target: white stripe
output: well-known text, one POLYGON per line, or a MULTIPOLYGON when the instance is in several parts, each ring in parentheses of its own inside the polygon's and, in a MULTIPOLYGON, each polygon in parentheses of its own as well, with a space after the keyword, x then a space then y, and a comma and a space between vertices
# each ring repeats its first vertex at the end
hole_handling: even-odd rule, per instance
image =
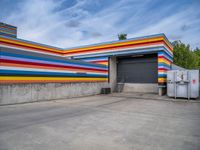
POLYGON ((158 72, 158 74, 167 74, 167 70, 166 72, 158 72))

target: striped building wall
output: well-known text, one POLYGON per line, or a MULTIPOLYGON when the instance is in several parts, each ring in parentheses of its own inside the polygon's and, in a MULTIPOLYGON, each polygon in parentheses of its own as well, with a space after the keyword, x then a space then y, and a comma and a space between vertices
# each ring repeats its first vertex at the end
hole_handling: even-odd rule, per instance
POLYGON ((107 43, 102 43, 94 45, 90 45, 82 47, 77 47, 69 49, 65 49, 63 53, 64 56, 72 56, 75 58, 80 58, 99 57, 106 56, 106 57, 114 55, 127 54, 149 52, 157 52, 162 50, 169 54, 172 58, 173 56, 172 51, 174 50, 173 49, 171 45, 163 34, 158 34, 160 35, 149 36, 140 38, 136 38, 120 41, 111 42, 107 43))
POLYGON ((108 57, 92 57, 88 58, 79 58, 81 59, 78 59, 86 62, 90 62, 91 63, 104 65, 108 66, 108 57))
POLYGON ((108 69, 109 61, 109 57, 103 57, 105 56, 101 57, 96 57, 82 58, 76 59, 79 60, 87 62, 96 64, 105 65, 105 66, 107 69, 108 71, 109 67, 108 69))
POLYGON ((60 83, 67 82, 107 82, 108 70, 106 66, 93 63, 90 63, 82 61, 66 59, 66 58, 62 56, 62 50, 55 48, 19 40, 6 37, 0 37, 0 83, 37 83, 58 82, 62 82, 60 83))
POLYGON ((158 83, 161 84, 161 85, 166 83, 167 71, 170 70, 171 70, 171 65, 173 61, 172 59, 166 52, 162 51, 163 52, 158 52, 158 83))
POLYGON ((91 62, 93 63, 97 63, 103 61, 107 63, 105 63, 107 66, 109 56, 113 56, 128 55, 140 54, 157 53, 158 55, 158 84, 162 85, 166 83, 166 71, 169 70, 173 59, 173 48, 170 43, 167 39, 164 34, 158 34, 160 35, 149 36, 141 38, 129 39, 129 40, 106 43, 104 43, 95 45, 91 45, 83 47, 79 47, 65 50, 63 55, 66 56, 73 56, 73 58, 91 62))
POLYGON ((99 81, 104 82, 108 81, 108 57, 113 56, 141 54, 158 53, 158 84, 166 84, 166 70, 170 69, 170 67, 173 57, 173 49, 170 43, 167 39, 164 34, 157 34, 159 35, 148 36, 144 37, 112 42, 73 48, 67 49, 63 49, 27 41, 10 37, 0 36, 1 63, 0 68, 0 79, 1 83, 28 83, 37 82, 41 83, 50 82, 95 82, 99 81), (72 57, 80 60, 70 60, 66 57, 72 57))

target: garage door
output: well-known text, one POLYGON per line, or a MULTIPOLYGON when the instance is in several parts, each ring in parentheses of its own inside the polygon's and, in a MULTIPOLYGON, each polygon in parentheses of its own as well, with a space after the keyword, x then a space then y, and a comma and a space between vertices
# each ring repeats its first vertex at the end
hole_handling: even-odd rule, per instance
POLYGON ((157 56, 156 54, 153 54, 149 55, 144 55, 128 57, 121 57, 117 58, 117 80, 118 82, 129 83, 157 83, 157 61, 157 56))

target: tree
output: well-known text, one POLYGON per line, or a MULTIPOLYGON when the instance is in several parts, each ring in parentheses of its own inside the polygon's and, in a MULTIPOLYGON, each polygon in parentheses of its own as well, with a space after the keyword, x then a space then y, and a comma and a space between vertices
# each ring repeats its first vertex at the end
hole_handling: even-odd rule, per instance
POLYGON ((199 57, 200 55, 200 49, 197 47, 194 51, 199 57))
POLYGON ((200 69, 200 49, 197 47, 194 51, 194 53, 198 56, 199 60, 198 68, 199 67, 200 69))
POLYGON ((126 40, 127 38, 127 34, 121 33, 123 34, 118 34, 118 39, 121 40, 126 40))
POLYGON ((197 52, 192 51, 189 44, 187 45, 183 43, 180 41, 175 41, 171 44, 174 46, 174 64, 175 64, 184 68, 189 69, 198 69, 199 67, 200 62, 200 58, 198 54, 196 53, 199 53, 199 50, 195 51, 197 52))

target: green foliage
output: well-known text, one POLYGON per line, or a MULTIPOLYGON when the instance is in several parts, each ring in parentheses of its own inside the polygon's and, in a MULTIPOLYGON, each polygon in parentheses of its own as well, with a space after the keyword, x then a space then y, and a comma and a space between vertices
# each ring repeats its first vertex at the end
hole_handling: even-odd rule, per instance
POLYGON ((190 45, 187 45, 183 43, 180 41, 175 41, 171 44, 174 46, 174 64, 175 64, 184 68, 189 69, 199 69, 200 67, 200 50, 198 48, 193 51, 191 50, 190 45))
POLYGON ((197 47, 194 51, 194 52, 199 58, 199 62, 198 65, 200 69, 200 49, 198 48, 197 47))
POLYGON ((127 38, 127 34, 121 33, 123 34, 118 34, 118 39, 121 40, 126 40, 127 38))

